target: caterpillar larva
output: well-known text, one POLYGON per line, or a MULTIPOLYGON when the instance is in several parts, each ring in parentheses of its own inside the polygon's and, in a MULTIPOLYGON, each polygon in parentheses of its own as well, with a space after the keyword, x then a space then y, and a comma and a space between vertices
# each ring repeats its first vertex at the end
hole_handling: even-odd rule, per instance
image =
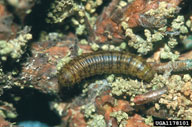
POLYGON ((128 52, 122 52, 110 51, 112 52, 106 51, 102 51, 104 52, 96 52, 88 54, 84 54, 80 56, 78 56, 62 67, 58 74, 58 81, 61 87, 64 86, 72 86, 75 84, 80 82, 81 80, 94 75, 109 74, 113 73, 116 74, 124 74, 134 76, 138 78, 146 81, 150 81, 154 76, 154 72, 150 65, 147 63, 145 61, 142 57, 138 56, 135 55, 128 52))

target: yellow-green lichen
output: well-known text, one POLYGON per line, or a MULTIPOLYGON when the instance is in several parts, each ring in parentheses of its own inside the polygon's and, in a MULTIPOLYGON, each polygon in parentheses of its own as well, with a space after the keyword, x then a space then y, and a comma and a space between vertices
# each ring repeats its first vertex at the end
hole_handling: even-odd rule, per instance
POLYGON ((94 115, 93 115, 92 119, 89 119, 88 123, 87 121, 88 127, 107 127, 107 125, 105 121, 104 116, 96 114, 94 115))
POLYGON ((175 61, 177 58, 178 60, 179 54, 178 52, 173 52, 175 53, 171 52, 171 49, 170 48, 166 43, 163 50, 161 50, 160 54, 160 58, 163 59, 168 59, 174 61, 175 61))
POLYGON ((173 17, 176 12, 177 14, 178 8, 174 6, 169 3, 162 1, 163 2, 159 2, 159 7, 154 9, 150 9, 149 11, 145 12, 145 16, 149 17, 147 18, 146 19, 152 23, 154 27, 161 27, 166 25, 167 21, 167 19, 165 18, 173 17))
POLYGON ((167 77, 163 75, 155 75, 155 76, 152 81, 151 80, 150 86, 152 89, 153 90, 157 90, 164 87, 166 85, 167 81, 167 77))
POLYGON ((25 51, 26 45, 27 47, 27 42, 32 39, 32 34, 28 33, 25 32, 29 32, 27 31, 29 30, 25 31, 22 33, 16 38, 8 41, 2 40, 0 42, 0 56, 2 61, 6 61, 8 56, 9 57, 10 57, 18 62, 21 57, 25 51))
POLYGON ((1 104, 0 111, 0 116, 6 119, 13 119, 17 118, 18 115, 15 111, 15 107, 14 109, 13 104, 5 102, 0 101, 0 106, 1 104), (6 109, 2 108, 4 106, 8 108, 9 109, 4 108, 6 109))
POLYGON ((88 11, 90 13, 94 13, 95 12, 97 7, 101 5, 102 5, 103 1, 104 0, 95 0, 97 1, 92 0, 88 0, 85 6, 86 11, 88 11))
POLYGON ((192 31, 192 21, 190 19, 186 21, 186 26, 190 29, 188 30, 192 31))
POLYGON ((116 118, 117 119, 117 123, 120 124, 123 120, 127 120, 128 118, 128 114, 125 112, 121 111, 118 111, 110 113, 110 116, 116 118))
POLYGON ((153 116, 146 116, 148 117, 144 119, 145 123, 148 125, 153 126, 154 121, 152 117, 153 116))
POLYGON ((133 49, 137 49, 137 52, 141 54, 145 55, 149 52, 153 50, 153 42, 159 41, 163 39, 164 35, 163 37, 163 33, 162 35, 161 32, 154 31, 154 33, 153 35, 149 29, 145 29, 144 32, 145 37, 146 35, 146 39, 143 38, 139 35, 135 35, 137 34, 133 33, 132 29, 128 28, 125 31, 126 36, 130 38, 130 41, 129 39, 128 44, 129 46, 135 48, 133 49))
POLYGON ((104 45, 100 48, 105 51, 108 51, 109 49, 109 45, 107 44, 104 45))
POLYGON ((64 37, 63 33, 55 32, 50 32, 48 33, 44 31, 43 30, 40 34, 40 40, 43 41, 56 41, 60 40, 64 37))
POLYGON ((178 43, 176 39, 172 37, 170 37, 168 42, 168 46, 171 48, 174 48, 178 43))
POLYGON ((184 16, 177 16, 177 18, 173 20, 172 25, 171 25, 174 30, 179 30, 182 25, 183 27, 184 23, 184 16))
POLYGON ((73 59, 70 57, 71 52, 70 51, 67 55, 58 62, 56 67, 58 71, 67 63, 73 59))
POLYGON ((118 96, 125 95, 129 96, 133 96, 137 94, 140 94, 146 92, 146 90, 143 85, 143 83, 136 80, 127 80, 120 77, 117 77, 113 83, 112 81, 112 94, 118 96))
POLYGON ((84 33, 86 28, 85 25, 78 25, 78 27, 76 29, 76 34, 79 35, 86 34, 84 33))
POLYGON ((124 42, 122 42, 119 47, 121 47, 119 48, 123 50, 126 49, 127 45, 125 42, 124 42))
POLYGON ((170 116, 168 117, 171 119, 184 119, 191 120, 192 118, 192 109, 190 108, 192 104, 192 85, 192 81, 189 75, 186 75, 182 77, 178 75, 172 75, 171 77, 166 84, 166 85, 168 88, 168 93, 164 95, 161 96, 163 97, 159 100, 159 104, 161 105, 165 105, 166 106, 170 116))
POLYGON ((59 23, 63 21, 65 19, 73 14, 77 11, 79 10, 79 5, 77 4, 72 0, 57 0, 53 2, 51 6, 50 12, 48 13, 48 17, 47 22, 50 23, 59 23))
POLYGON ((81 109, 84 113, 84 115, 87 120, 88 127, 106 127, 106 123, 104 119, 104 116, 96 114, 96 108, 94 104, 94 103, 91 102, 85 105, 81 106, 81 109))
POLYGON ((110 75, 105 79, 110 83, 112 83, 114 81, 115 77, 115 76, 116 75, 112 74, 110 75))
POLYGON ((154 31, 154 34, 150 35, 152 36, 152 42, 156 42, 162 40, 164 37, 163 33, 162 33, 158 31, 154 31))
POLYGON ((81 39, 83 40, 80 40, 80 44, 87 45, 88 43, 89 42, 85 39, 81 39))
POLYGON ((87 119, 88 118, 93 118, 93 114, 95 113, 96 109, 95 105, 93 104, 89 104, 81 106, 82 111, 83 109, 84 115, 87 119))
POLYGON ((120 1, 119 4, 121 8, 127 6, 127 2, 123 1, 120 1))
POLYGON ((91 43, 90 45, 93 51, 96 51, 100 48, 98 44, 94 43, 91 43))

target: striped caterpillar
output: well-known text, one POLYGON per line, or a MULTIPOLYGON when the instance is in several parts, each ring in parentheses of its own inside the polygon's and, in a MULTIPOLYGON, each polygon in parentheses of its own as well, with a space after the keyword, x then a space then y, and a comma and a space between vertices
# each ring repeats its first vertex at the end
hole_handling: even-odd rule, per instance
POLYGON ((124 74, 133 76, 138 78, 142 80, 149 81, 154 77, 154 72, 150 65, 143 59, 139 56, 126 52, 122 52, 110 51, 112 52, 106 51, 102 51, 104 52, 100 52, 85 54, 76 57, 68 63, 64 65, 61 69, 58 74, 58 81, 61 87, 64 86, 72 86, 75 84, 80 82, 81 80, 91 76, 105 74, 112 74, 110 73, 119 74, 124 74))

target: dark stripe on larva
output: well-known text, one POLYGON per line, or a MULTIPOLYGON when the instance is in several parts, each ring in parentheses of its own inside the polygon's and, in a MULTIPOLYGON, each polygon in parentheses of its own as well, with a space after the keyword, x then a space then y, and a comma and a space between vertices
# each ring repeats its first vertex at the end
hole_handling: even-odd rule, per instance
POLYGON ((154 77, 154 72, 149 64, 145 62, 145 60, 140 57, 130 53, 126 52, 113 52, 106 51, 102 52, 99 52, 87 54, 84 54, 75 58, 68 63, 64 65, 61 69, 58 74, 58 81, 61 86, 72 86, 75 84, 80 82, 81 80, 94 75, 99 75, 104 73, 107 74, 115 73, 116 74, 124 74, 134 76, 142 80, 149 81, 154 77))

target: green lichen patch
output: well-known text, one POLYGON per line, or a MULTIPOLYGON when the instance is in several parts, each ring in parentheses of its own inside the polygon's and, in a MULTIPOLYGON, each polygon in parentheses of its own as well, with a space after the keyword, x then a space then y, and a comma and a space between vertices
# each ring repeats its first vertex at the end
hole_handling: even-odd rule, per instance
POLYGON ((89 127, 107 127, 107 125, 105 121, 104 116, 96 114, 95 114, 92 119, 91 119, 87 122, 88 126, 89 127))
POLYGON ((2 61, 6 61, 8 56, 9 57, 10 57, 17 62, 19 62, 19 60, 24 53, 27 46, 27 42, 32 39, 32 35, 28 33, 22 33, 16 38, 8 41, 2 40, 0 42, 0 56, 2 61))
POLYGON ((125 95, 129 96, 133 96, 137 94, 140 94, 146 92, 146 90, 143 85, 144 85, 143 83, 136 80, 127 80, 120 77, 117 77, 113 83, 112 81, 112 94, 118 96, 125 95))
POLYGON ((112 117, 116 118, 117 120, 118 125, 119 124, 123 121, 128 119, 128 114, 126 112, 120 111, 115 111, 117 112, 113 112, 109 115, 112 117))
POLYGON ((182 77, 178 75, 172 75, 170 79, 166 84, 168 88, 168 93, 162 96, 163 97, 159 100, 159 104, 161 105, 165 105, 168 111, 170 116, 169 118, 172 119, 184 119, 191 120, 192 118, 192 107, 191 109, 192 101, 192 94, 191 96, 192 88, 191 86, 192 82, 191 77, 187 74, 182 77))

